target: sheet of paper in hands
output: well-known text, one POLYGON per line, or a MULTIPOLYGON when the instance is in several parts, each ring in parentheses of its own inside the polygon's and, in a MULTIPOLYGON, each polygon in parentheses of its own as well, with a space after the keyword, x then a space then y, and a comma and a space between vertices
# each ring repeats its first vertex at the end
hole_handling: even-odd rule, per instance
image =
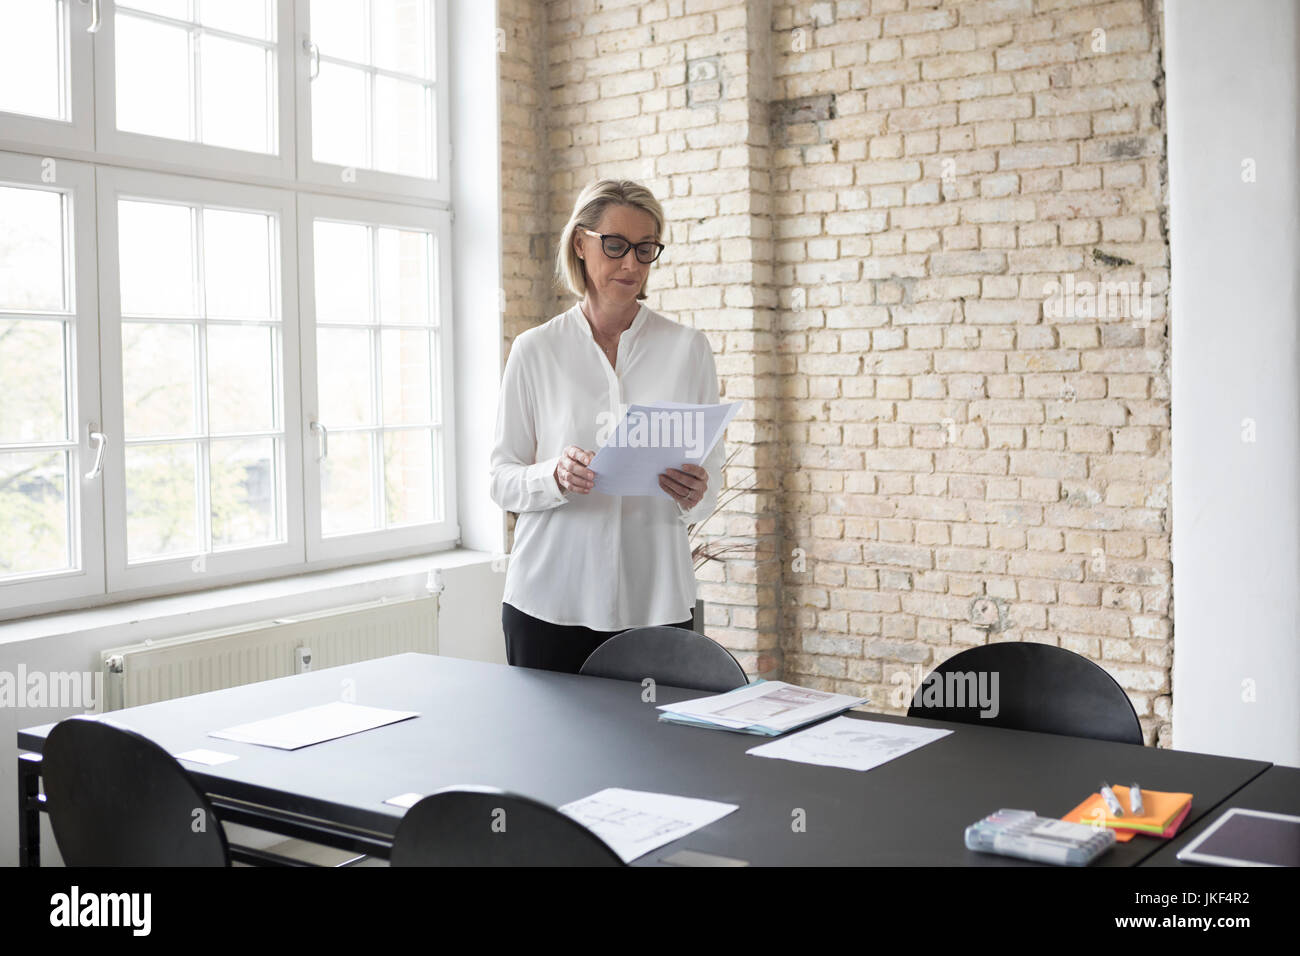
POLYGON ((727 425, 741 407, 740 402, 698 405, 667 402, 629 405, 623 419, 608 434, 589 466, 597 474, 593 491, 613 496, 669 496, 659 487, 658 476, 670 468, 679 468, 684 463, 701 464, 720 439, 727 425))

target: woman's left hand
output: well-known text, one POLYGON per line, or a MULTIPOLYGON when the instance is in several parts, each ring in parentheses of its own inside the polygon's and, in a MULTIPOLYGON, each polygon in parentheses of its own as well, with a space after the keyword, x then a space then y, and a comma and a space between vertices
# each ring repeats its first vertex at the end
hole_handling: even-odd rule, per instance
POLYGON ((659 486, 670 495, 685 509, 689 509, 698 503, 703 497, 707 488, 708 475, 705 469, 698 465, 686 463, 682 465, 680 470, 671 468, 659 475, 659 486))

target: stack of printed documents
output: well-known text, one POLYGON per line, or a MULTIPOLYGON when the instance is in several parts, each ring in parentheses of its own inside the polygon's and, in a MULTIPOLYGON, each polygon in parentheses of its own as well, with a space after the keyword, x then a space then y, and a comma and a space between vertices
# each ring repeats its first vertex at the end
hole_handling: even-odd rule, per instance
POLYGON ((741 402, 710 404, 687 404, 670 402, 628 405, 622 419, 608 436, 596 435, 600 445, 589 467, 597 474, 593 492, 614 496, 636 496, 669 497, 658 483, 658 475, 671 468, 680 468, 683 463, 702 465, 722 437, 725 428, 741 407, 741 402))
POLYGON ((779 681, 760 681, 727 693, 660 706, 660 721, 774 737, 867 702, 867 698, 860 698, 805 688, 779 681))

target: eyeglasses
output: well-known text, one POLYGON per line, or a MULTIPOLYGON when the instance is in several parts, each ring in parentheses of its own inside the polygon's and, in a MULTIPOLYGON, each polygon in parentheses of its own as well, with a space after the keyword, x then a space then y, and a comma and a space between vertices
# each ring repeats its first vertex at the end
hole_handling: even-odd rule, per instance
POLYGON ((599 234, 589 229, 584 229, 584 233, 601 240, 603 251, 608 258, 615 259, 622 259, 631 249, 635 248, 637 261, 643 264, 650 264, 655 262, 665 248, 663 244, 656 242, 643 242, 634 244, 622 236, 612 234, 606 235, 599 234))

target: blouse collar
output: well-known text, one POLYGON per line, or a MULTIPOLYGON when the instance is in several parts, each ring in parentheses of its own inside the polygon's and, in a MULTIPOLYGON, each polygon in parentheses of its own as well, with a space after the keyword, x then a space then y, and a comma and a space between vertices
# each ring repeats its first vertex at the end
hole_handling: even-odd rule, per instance
MULTIPOLYGON (((628 329, 623 334, 629 336, 629 341, 636 337, 640 330, 646 323, 649 311, 644 304, 640 304, 637 313, 628 329)), ((588 338, 595 342, 590 323, 581 309, 580 301, 573 306, 572 313, 575 319, 588 338)))

